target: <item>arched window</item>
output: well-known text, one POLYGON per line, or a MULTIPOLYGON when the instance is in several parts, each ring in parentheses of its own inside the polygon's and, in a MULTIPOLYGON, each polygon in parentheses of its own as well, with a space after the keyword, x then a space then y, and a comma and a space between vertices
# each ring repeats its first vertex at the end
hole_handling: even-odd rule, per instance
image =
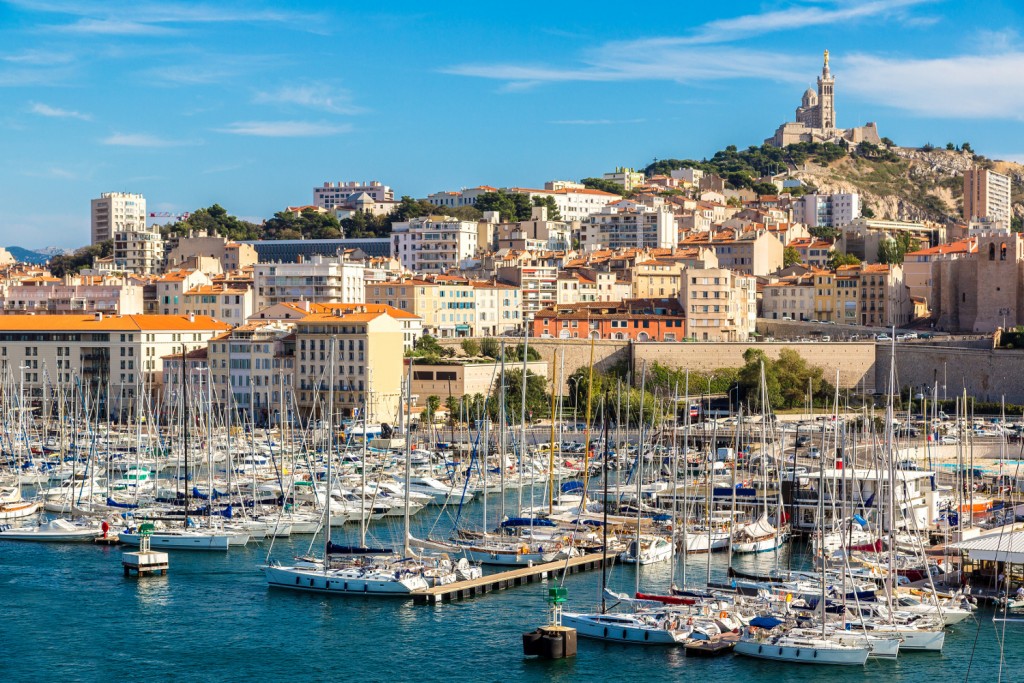
POLYGON ((995 247, 994 243, 990 243, 989 248, 989 260, 994 262, 995 258, 995 247))
POLYGON ((1005 262, 1007 253, 1007 244, 1003 241, 1000 248, 1000 260, 1005 262))

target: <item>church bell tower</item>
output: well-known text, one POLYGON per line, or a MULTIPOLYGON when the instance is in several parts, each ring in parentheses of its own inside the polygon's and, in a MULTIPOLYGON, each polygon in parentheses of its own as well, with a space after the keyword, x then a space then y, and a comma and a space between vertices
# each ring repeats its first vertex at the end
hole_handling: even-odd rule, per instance
POLYGON ((834 105, 834 79, 831 74, 829 66, 829 53, 827 49, 824 52, 824 62, 821 76, 817 79, 818 91, 818 96, 821 118, 820 116, 821 127, 824 129, 835 129, 836 125, 836 117, 834 105))

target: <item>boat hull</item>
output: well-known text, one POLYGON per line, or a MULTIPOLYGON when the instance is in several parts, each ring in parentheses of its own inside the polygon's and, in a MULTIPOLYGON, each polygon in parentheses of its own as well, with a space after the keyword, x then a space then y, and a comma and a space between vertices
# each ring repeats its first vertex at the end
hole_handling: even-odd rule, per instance
POLYGON ((422 576, 414 575, 401 579, 385 578, 378 572, 372 572, 371 576, 361 577, 344 572, 328 572, 312 567, 277 567, 271 566, 264 569, 268 583, 271 587, 301 591, 343 595, 379 595, 401 597, 409 597, 415 591, 428 589, 428 582, 422 576))
POLYGON ((750 640, 741 640, 735 646, 734 653, 756 658, 805 664, 861 666, 866 662, 868 655, 868 648, 820 648, 807 646, 787 645, 775 645, 769 642, 761 643, 750 640))

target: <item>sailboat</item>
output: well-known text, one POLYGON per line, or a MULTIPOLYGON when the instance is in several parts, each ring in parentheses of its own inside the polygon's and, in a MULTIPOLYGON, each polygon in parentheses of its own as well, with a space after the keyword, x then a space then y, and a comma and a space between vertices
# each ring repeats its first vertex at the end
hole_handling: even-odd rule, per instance
MULTIPOLYGON (((446 558, 438 558, 432 562, 411 557, 409 525, 409 494, 410 463, 409 440, 406 436, 405 481, 404 549, 402 555, 396 557, 390 548, 365 548, 365 530, 360 547, 338 546, 331 542, 331 518, 332 496, 326 495, 324 501, 324 553, 322 559, 301 558, 287 567, 272 563, 265 568, 266 581, 272 587, 310 592, 388 596, 408 596, 415 592, 425 590, 433 583, 445 583, 459 568, 446 558)), ((327 491, 333 487, 333 467, 335 440, 334 415, 334 382, 336 339, 332 337, 330 344, 330 374, 327 416, 328 432, 327 465, 327 491)), ((411 395, 412 364, 410 360, 408 391, 411 395)), ((367 410, 368 400, 362 409, 367 410)))

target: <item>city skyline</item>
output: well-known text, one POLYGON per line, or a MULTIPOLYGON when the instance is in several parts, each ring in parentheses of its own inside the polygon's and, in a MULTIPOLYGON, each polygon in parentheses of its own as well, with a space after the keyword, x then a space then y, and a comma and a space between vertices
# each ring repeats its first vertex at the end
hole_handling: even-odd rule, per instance
POLYGON ((907 146, 968 142, 989 158, 1024 159, 1019 112, 1024 111, 1024 53, 1013 48, 1022 16, 1011 3, 991 2, 969 7, 917 0, 859 2, 794 2, 765 9, 755 3, 737 3, 718 16, 714 7, 648 8, 647 21, 594 7, 523 5, 512 11, 465 4, 426 9, 395 2, 386 13, 335 12, 310 3, 256 7, 191 3, 108 3, 97 9, 81 2, 14 2, 1 2, 0 88, 8 105, 0 118, 7 153, 0 173, 9 193, 0 214, 0 239, 5 245, 75 247, 89 242, 89 200, 111 190, 143 193, 151 211, 186 212, 218 201, 234 214, 257 220, 289 205, 311 203, 313 187, 327 181, 380 179, 400 197, 481 184, 541 186, 544 181, 598 175, 620 165, 642 166, 657 157, 702 158, 730 144, 755 146, 793 115, 793 105, 820 70, 822 49, 832 53, 838 126, 877 122, 881 134, 907 146))

